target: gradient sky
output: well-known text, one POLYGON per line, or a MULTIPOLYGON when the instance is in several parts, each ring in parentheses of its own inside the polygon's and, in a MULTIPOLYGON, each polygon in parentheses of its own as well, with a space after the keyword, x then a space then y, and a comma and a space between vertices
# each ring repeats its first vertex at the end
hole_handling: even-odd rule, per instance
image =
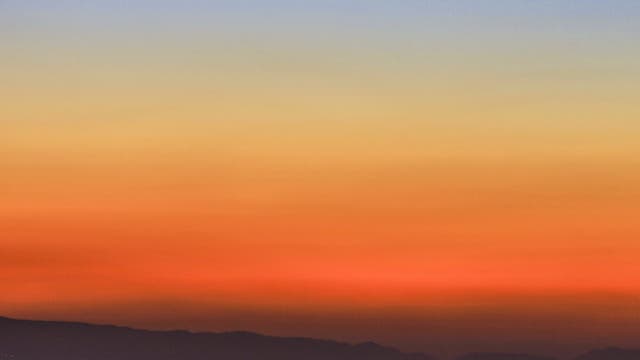
POLYGON ((573 351, 583 346, 629 343, 640 334, 640 1, 422 1, 328 0, 324 1, 0 0, 0 307, 0 314, 22 317, 94 321, 158 328, 213 330, 249 329, 271 334, 317 336, 355 341, 371 339, 410 349, 452 353, 455 349, 573 351))

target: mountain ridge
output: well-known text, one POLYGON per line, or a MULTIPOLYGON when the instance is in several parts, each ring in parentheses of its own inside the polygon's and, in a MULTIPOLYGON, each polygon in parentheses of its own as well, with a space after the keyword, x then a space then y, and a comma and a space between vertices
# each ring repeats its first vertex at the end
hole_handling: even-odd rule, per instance
POLYGON ((186 330, 172 330, 162 331, 138 329, 132 327, 74 322, 34 320, 23 320, 0 316, 0 360, 4 356, 15 360, 74 359, 109 360, 161 360, 168 359, 195 360, 214 359, 218 360, 273 359, 306 359, 313 360, 327 359, 350 360, 368 359, 377 360, 432 360, 431 356, 421 353, 406 353, 392 347, 385 346, 372 342, 353 344, 338 341, 305 337, 283 337, 266 335, 247 331, 215 332, 194 332, 186 330))
MULTIPOLYGON (((307 337, 287 337, 267 335, 249 331, 201 332, 180 329, 174 330, 150 330, 124 326, 63 321, 26 320, 0 316, 0 360, 177 360, 337 360, 436 360, 431 355, 423 353, 409 353, 373 342, 352 343, 307 337)), ((577 360, 640 360, 640 350, 608 347, 591 350, 573 358, 577 360)), ((455 358, 459 360, 556 360, 554 357, 525 354, 495 353, 469 353, 455 358)))

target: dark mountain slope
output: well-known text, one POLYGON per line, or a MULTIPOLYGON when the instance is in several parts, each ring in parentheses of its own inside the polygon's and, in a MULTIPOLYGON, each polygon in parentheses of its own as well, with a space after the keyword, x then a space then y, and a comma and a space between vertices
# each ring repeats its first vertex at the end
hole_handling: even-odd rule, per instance
POLYGON ((149 331, 120 327, 61 322, 15 320, 0 317, 0 360, 177 360, 350 360, 428 360, 428 356, 421 354, 405 354, 395 349, 371 343, 352 345, 333 341, 304 338, 289 338, 265 336, 247 332, 213 333, 193 333, 185 331, 149 331))

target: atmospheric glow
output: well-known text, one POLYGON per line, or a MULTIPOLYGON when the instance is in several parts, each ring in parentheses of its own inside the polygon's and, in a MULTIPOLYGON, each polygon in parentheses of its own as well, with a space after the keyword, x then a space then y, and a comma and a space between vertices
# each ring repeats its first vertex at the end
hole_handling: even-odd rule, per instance
POLYGON ((0 314, 19 316, 76 319, 164 328, 179 327, 214 330, 243 328, 271 333, 362 339, 371 337, 422 350, 439 341, 400 335, 405 329, 422 329, 449 321, 451 326, 437 335, 466 337, 491 319, 496 326, 487 336, 510 333, 522 343, 550 340, 539 329, 555 328, 568 343, 603 337, 588 330, 590 324, 622 342, 640 329, 637 300, 640 295, 640 114, 638 103, 640 76, 640 3, 631 1, 228 1, 7 1, 0 2, 0 221, 0 314), (508 325, 513 317, 536 318, 532 326, 508 325), (376 319, 388 319, 389 331, 371 328, 376 319), (275 314, 289 314, 293 320, 279 320, 275 314))

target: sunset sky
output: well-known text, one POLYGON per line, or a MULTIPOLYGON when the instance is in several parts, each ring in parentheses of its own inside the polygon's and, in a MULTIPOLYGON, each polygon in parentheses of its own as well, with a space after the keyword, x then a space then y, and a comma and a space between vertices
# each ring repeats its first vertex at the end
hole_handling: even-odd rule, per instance
POLYGON ((351 341, 374 340, 406 349, 450 353, 457 347, 476 350, 541 349, 545 352, 572 351, 583 345, 625 345, 640 333, 640 1, 500 0, 272 0, 126 0, 0 0, 0 316, 90 321, 147 327, 220 331, 243 329, 278 335, 314 336, 351 341))

